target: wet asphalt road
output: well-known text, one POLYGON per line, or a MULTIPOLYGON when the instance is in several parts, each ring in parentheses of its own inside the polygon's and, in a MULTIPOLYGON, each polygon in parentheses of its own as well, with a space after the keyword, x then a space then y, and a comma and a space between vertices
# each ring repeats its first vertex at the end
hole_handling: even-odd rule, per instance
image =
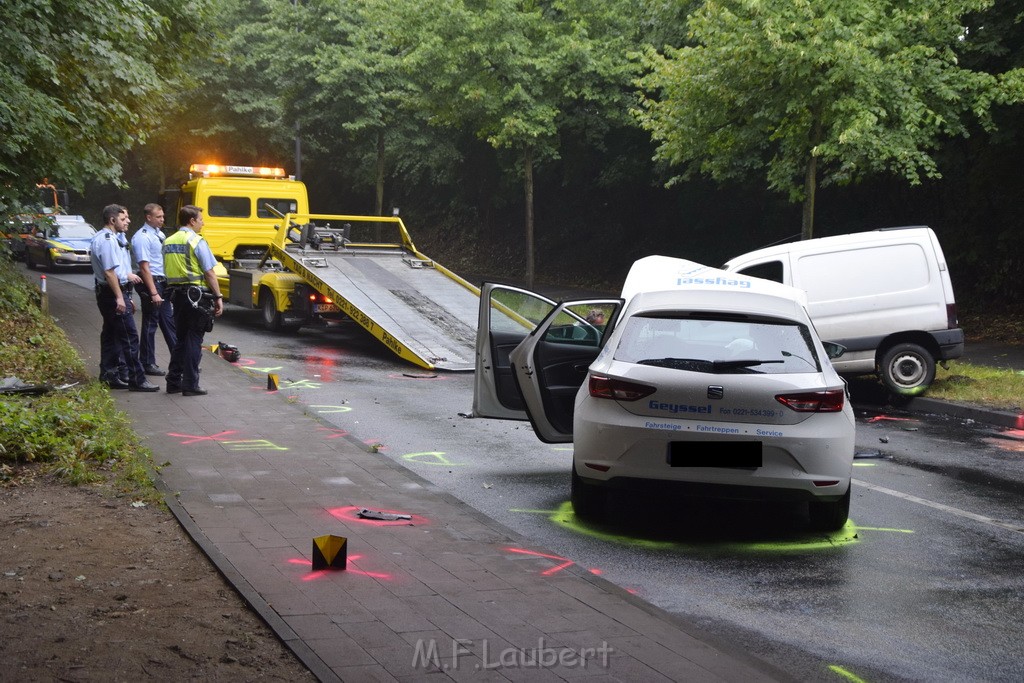
MULTIPOLYGON (((578 526, 568 506, 570 449, 540 443, 526 423, 466 418, 472 409, 472 373, 436 374, 402 363, 354 324, 276 336, 260 329, 258 314, 231 307, 206 341, 222 340, 240 347, 241 365, 256 374, 273 372, 279 375, 281 392, 323 419, 323 427, 309 438, 356 438, 523 536, 524 552, 551 551, 549 578, 566 562, 576 562, 728 642, 738 644, 801 680, 957 680, 1020 681, 1024 672, 1024 433, 933 415, 910 415, 877 403, 870 385, 853 385, 858 424, 851 523, 841 532, 828 536, 808 533, 802 511, 789 507, 701 503, 651 499, 615 501, 615 515, 607 526, 578 526)), ((88 287, 90 275, 53 275, 88 287)), ((160 347, 158 357, 165 366, 167 353, 160 347)), ((210 355, 203 362, 225 362, 210 355)))

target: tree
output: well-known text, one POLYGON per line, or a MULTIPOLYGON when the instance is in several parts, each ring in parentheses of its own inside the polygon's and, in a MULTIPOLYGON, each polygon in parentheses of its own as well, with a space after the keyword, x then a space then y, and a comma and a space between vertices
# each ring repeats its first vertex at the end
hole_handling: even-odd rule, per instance
POLYGON ((0 196, 8 198, 21 194, 45 176, 79 189, 90 179, 116 183, 121 182, 121 156, 145 138, 160 121, 160 109, 153 101, 179 74, 175 50, 188 48, 196 25, 201 21, 207 0, 194 0, 187 7, 165 0, 18 0, 5 3, 0 13, 0 105, 0 196), (161 43, 161 33, 173 26, 175 43, 161 43))
POLYGON ((561 2, 498 0, 440 2, 436 0, 396 0, 386 3, 391 39, 413 81, 417 84, 416 101, 433 124, 455 129, 468 129, 497 150, 510 151, 523 184, 528 283, 532 286, 535 275, 534 234, 534 167, 558 156, 560 130, 576 125, 606 126, 627 112, 627 87, 636 71, 625 55, 631 46, 632 28, 626 3, 591 0, 565 0, 561 2))
POLYGON ((957 55, 966 36, 962 16, 991 6, 992 0, 710 0, 689 17, 691 46, 646 51, 643 62, 649 71, 639 82, 645 92, 637 116, 659 144, 657 158, 685 169, 676 181, 699 171, 718 180, 741 179, 764 170, 769 187, 803 203, 802 238, 812 238, 815 195, 819 182, 845 184, 875 173, 894 173, 913 185, 942 175, 932 155, 944 137, 968 135, 972 121, 991 129, 990 108, 994 102, 1020 102, 1020 73, 1011 71, 999 76, 960 67, 957 55))

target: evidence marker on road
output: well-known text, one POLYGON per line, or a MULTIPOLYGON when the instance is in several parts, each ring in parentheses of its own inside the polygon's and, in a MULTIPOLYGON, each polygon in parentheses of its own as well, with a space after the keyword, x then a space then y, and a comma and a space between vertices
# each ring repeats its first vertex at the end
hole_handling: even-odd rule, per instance
POLYGON ((343 570, 347 568, 347 538, 333 535, 325 535, 313 538, 312 565, 312 570, 323 570, 332 569, 343 570))

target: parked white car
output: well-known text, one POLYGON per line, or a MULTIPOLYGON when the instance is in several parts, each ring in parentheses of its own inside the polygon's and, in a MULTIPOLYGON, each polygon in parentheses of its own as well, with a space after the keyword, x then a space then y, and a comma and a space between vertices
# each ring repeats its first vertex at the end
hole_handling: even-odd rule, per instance
MULTIPOLYGON (((855 423, 844 380, 837 373, 805 310, 803 293, 788 286, 725 272, 680 259, 649 257, 634 263, 620 299, 573 301, 559 304, 526 290, 486 282, 482 289, 477 345, 474 409, 475 416, 530 420, 542 442, 573 442, 572 503, 580 517, 601 518, 609 487, 672 487, 687 495, 718 498, 807 501, 812 528, 831 531, 845 526, 849 511, 855 423), (608 322, 598 327, 587 322, 588 312, 602 309, 608 322)), ((827 345, 833 356, 841 355, 842 346, 827 345)))

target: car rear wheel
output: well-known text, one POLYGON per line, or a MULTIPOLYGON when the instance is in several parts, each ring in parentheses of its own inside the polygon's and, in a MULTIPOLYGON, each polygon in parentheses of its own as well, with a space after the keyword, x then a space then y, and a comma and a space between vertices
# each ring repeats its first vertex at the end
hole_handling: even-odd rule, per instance
POLYGON ((604 518, 606 511, 606 492, 600 488, 586 483, 582 478, 578 476, 573 465, 571 480, 571 501, 576 515, 582 519, 597 520, 604 518))
POLYGON ((816 531, 837 531, 843 528, 848 521, 852 487, 852 482, 845 495, 837 501, 831 502, 810 502, 808 510, 811 528, 816 531))
POLYGON ((893 346, 883 354, 880 365, 880 373, 883 383, 891 393, 901 396, 910 397, 922 394, 934 380, 936 371, 935 360, 929 352, 917 344, 905 343, 893 346))

